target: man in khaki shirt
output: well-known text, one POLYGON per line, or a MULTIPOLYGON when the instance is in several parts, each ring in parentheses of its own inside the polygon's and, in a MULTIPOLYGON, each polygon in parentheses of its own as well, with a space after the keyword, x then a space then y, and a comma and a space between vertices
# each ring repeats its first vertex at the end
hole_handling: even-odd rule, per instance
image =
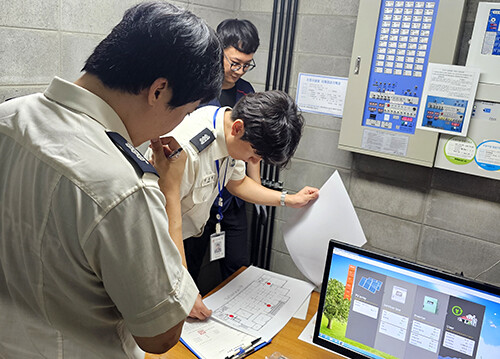
MULTIPOLYGON (((179 191, 185 156, 175 159, 159 158, 154 169, 133 147, 154 138, 154 153, 165 153, 157 137, 170 131, 203 101, 213 98, 220 90, 222 77, 220 44, 213 30, 193 14, 162 1, 141 3, 127 10, 123 19, 97 47, 86 62, 82 76, 74 83, 55 78, 45 92, 10 100, 0 105, 0 344, 0 358, 144 358, 144 352, 163 353, 177 343, 185 319, 192 309, 199 292, 186 269, 170 234, 181 230, 180 202, 179 191)), ((173 141, 169 141, 172 150, 179 146, 173 141)))

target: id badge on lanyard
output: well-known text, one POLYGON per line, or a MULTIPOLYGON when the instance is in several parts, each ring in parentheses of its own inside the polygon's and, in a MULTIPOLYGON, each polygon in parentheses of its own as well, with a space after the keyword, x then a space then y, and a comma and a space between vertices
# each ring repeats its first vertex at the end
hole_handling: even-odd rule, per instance
MULTIPOLYGON (((210 261, 214 261, 225 257, 225 232, 223 231, 217 233, 217 230, 215 233, 211 234, 210 239, 210 261)), ((216 224, 219 225, 219 223, 216 224)))
MULTIPOLYGON (((224 177, 222 187, 220 184, 220 176, 219 161, 217 160, 215 161, 217 172, 217 179, 218 191, 219 193, 217 199, 218 208, 218 212, 216 216, 217 220, 215 233, 211 234, 210 239, 210 261, 214 261, 225 257, 225 232, 221 230, 221 221, 223 217, 222 209, 223 205, 222 190, 225 183, 227 171, 228 163, 228 159, 226 162, 224 177)), ((213 121, 215 129, 216 123, 216 117, 218 112, 220 108, 218 108, 214 114, 213 121)))

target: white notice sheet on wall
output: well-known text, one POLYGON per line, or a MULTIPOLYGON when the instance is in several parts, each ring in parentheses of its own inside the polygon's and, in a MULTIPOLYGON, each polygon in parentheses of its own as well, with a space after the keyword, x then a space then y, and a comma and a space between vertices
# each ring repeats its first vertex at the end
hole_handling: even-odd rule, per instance
POLYGON ((453 65, 429 63, 417 120, 417 128, 420 129, 466 137, 471 116, 480 73, 479 69, 453 65))
POLYGON ((334 77, 330 76, 299 73, 296 98, 296 102, 301 111, 329 115, 338 117, 342 117, 347 86, 347 78, 334 77))

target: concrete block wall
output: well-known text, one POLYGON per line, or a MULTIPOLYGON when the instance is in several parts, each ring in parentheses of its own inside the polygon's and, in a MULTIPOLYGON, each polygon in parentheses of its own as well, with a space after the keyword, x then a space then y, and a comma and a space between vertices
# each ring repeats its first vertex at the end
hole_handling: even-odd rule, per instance
MULTIPOLYGON (((24 0, 22 1, 1 1, 0 10, 0 103, 8 98, 43 91, 55 75, 71 81, 77 80, 86 59, 95 47, 121 19, 125 10, 141 0, 91 0, 87 1, 71 0, 47 0, 42 2, 34 0, 24 0)), ((169 2, 189 9, 206 20, 213 28, 225 18, 234 16, 235 11, 239 6, 239 1, 229 0, 170 1, 169 2)))
MULTIPOLYGON (((443 170, 422 167, 344 151, 337 149, 341 119, 323 115, 304 113, 306 126, 302 140, 291 164, 281 175, 287 190, 298 191, 306 184, 321 187, 334 171, 338 170, 355 208, 368 241, 367 248, 455 273, 462 273, 468 277, 475 277, 500 259, 500 185, 499 181, 443 170)), ((293 63, 291 96, 295 96, 298 72, 348 77, 359 0, 300 0, 295 49, 293 63)), ((292 261, 283 239, 282 229, 294 209, 278 209, 271 262, 271 270, 304 279, 292 261)), ((478 0, 470 0, 468 6, 457 64, 464 65, 468 50, 468 42, 472 33, 478 0)), ((263 11, 272 12, 267 1, 241 0, 240 16, 250 17, 263 11)), ((500 265, 479 276, 478 280, 500 285, 500 265)))
MULTIPOLYGON (((297 191, 305 185, 320 187, 337 169, 350 195, 368 240, 368 248, 453 272, 463 272, 468 278, 476 276, 500 259, 500 182, 483 178, 437 169, 431 169, 343 151, 337 148, 341 119, 328 116, 305 113, 306 125, 302 141, 290 166, 280 175, 289 191, 297 191)), ((0 6, 0 102, 7 98, 40 91, 44 89, 55 74, 73 82, 77 78, 86 58, 97 44, 119 20, 125 9, 139 0, 92 0, 84 2, 76 0, 4 1, 0 6)), ((359 0, 299 0, 299 11, 290 94, 294 97, 299 72, 348 77, 349 65, 359 0)), ((271 20, 272 0, 185 0, 172 3, 186 7, 205 19, 213 27, 227 17, 246 18, 255 23, 259 30, 261 45, 255 56, 257 68, 245 76, 258 91, 264 89, 271 20)), ((294 209, 284 208, 277 211, 271 269, 300 278, 304 278, 293 263, 284 243, 282 230, 294 209)), ((458 64, 464 64, 472 31, 478 0, 469 0, 458 64)), ((480 280, 500 284, 500 265, 479 276, 480 280)))
POLYGON ((129 0, 121 1, 69 1, 49 0, 41 2, 33 0, 4 2, 0 5, 0 37, 1 41, 0 60, 0 102, 7 98, 42 91, 48 84, 54 75, 73 81, 77 79, 81 68, 86 58, 97 44, 121 18, 125 9, 137 2, 129 0))

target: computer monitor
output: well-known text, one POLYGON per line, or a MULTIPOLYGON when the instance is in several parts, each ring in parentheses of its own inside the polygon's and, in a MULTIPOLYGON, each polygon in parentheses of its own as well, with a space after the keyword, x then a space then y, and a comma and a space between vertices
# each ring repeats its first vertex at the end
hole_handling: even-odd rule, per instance
MULTIPOLYGON (((314 343, 350 358, 452 359, 500 359, 500 288, 380 254, 332 240, 329 245, 313 339, 314 343)), ((464 253, 464 258, 457 258, 460 262, 468 259, 464 253)))

